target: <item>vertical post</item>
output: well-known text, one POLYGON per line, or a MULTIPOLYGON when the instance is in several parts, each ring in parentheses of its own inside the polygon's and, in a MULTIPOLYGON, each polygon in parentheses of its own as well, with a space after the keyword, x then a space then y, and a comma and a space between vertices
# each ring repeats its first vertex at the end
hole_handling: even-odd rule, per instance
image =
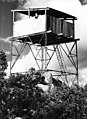
MULTIPOLYGON (((77 85, 79 85, 78 76, 78 50, 77 45, 77 41, 75 41, 76 47, 76 73, 77 85)), ((73 39, 75 39, 75 21, 73 19, 73 39)))
POLYGON ((44 62, 43 64, 44 56, 44 49, 42 45, 41 47, 41 68, 42 72, 44 68, 43 66, 44 62))
MULTIPOLYGON (((11 71, 12 59, 12 50, 13 44, 13 40, 11 41, 10 50, 10 77, 11 75, 11 71)), ((13 23, 13 38, 14 36, 14 12, 16 11, 12 10, 11 13, 12 11, 13 23)))
MULTIPOLYGON (((78 100, 79 100, 78 96, 78 92, 79 88, 78 90, 79 85, 78 72, 78 50, 77 45, 77 41, 75 41, 76 43, 76 72, 77 84, 77 97, 76 98, 77 104, 76 108, 77 106, 77 110, 76 113, 77 111, 76 118, 77 119, 79 118, 78 109, 79 105, 78 100)), ((79 109, 80 109, 80 108, 79 107, 79 109)))
POLYGON ((74 25, 75 25, 74 19, 72 20, 73 24, 73 40, 75 37, 75 29, 74 25))
POLYGON ((13 38, 14 36, 14 18, 15 12, 16 11, 12 10, 13 16, 13 38))
MULTIPOLYGON (((75 98, 76 104, 76 110, 75 115, 75 119, 78 119, 78 99, 77 101, 78 97, 78 84, 79 86, 78 81, 78 54, 77 49, 78 51, 77 46, 77 41, 75 41, 76 47, 76 75, 77 87, 77 93, 75 97, 77 98, 75 98)), ((75 39, 75 23, 73 18, 73 39, 75 39)))
POLYGON ((11 68, 12 64, 12 53, 13 41, 11 41, 10 48, 10 77, 11 75, 11 70, 12 66, 11 68))
POLYGON ((47 9, 45 9, 45 70, 47 70, 47 9))
POLYGON ((76 65, 77 70, 76 68, 77 72, 76 74, 77 80, 77 85, 79 86, 78 73, 78 52, 77 41, 76 42, 76 61, 77 67, 76 65))

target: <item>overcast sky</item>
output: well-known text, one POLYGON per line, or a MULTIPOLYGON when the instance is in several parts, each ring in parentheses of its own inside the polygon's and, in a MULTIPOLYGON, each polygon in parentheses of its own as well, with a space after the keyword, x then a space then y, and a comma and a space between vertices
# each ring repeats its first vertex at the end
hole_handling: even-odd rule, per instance
MULTIPOLYGON (((75 36, 76 38, 80 38, 80 41, 78 43, 79 61, 79 67, 80 77, 81 81, 83 79, 85 83, 87 79, 87 5, 83 6, 80 4, 79 0, 48 0, 25 0, 28 2, 19 4, 17 1, 17 0, 13 0, 13 2, 9 0, 6 0, 9 2, 3 1, 5 0, 0 0, 0 50, 4 50, 7 55, 9 62, 10 52, 10 46, 9 37, 13 36, 12 35, 12 16, 11 9, 16 9, 21 7, 22 5, 24 8, 35 7, 51 7, 58 10, 68 13, 77 17, 78 20, 77 20, 75 24, 76 24, 75 36)), ((24 65, 27 69, 27 65, 26 60, 28 63, 28 60, 27 60, 29 56, 27 55, 28 53, 27 47, 20 60, 19 59, 18 64, 22 67, 19 67, 19 70, 24 69, 24 65), (22 63, 23 65, 21 65, 22 63)), ((31 67, 31 62, 30 65, 31 67)), ((19 1, 21 0, 18 0, 19 1)), ((18 70, 18 67, 17 68, 18 70)))

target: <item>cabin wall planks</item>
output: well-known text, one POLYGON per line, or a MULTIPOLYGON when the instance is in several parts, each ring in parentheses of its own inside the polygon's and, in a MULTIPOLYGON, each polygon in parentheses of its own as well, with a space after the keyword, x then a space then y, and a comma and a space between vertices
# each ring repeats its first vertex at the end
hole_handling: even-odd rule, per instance
POLYGON ((48 16, 47 19, 47 30, 50 30, 54 33, 58 35, 62 34, 63 36, 68 37, 73 37, 73 23, 67 21, 63 19, 55 18, 57 17, 48 16))

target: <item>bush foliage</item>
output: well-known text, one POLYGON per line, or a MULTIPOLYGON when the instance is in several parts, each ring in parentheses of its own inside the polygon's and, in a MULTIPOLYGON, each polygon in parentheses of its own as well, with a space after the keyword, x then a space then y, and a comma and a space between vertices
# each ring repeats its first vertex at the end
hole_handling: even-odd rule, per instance
POLYGON ((82 87, 75 85, 74 85, 71 87, 67 87, 67 86, 62 84, 61 86, 54 86, 53 90, 47 92, 47 93, 42 90, 42 89, 37 87, 37 83, 38 84, 48 85, 46 84, 41 72, 39 71, 37 71, 33 68, 31 68, 27 74, 23 75, 24 74, 19 74, 13 75, 8 79, 6 79, 0 80, 0 119, 13 119, 16 117, 20 117, 23 119, 87 119, 87 85, 84 86, 86 87, 82 87))
POLYGON ((0 78, 3 79, 6 74, 5 71, 6 70, 8 65, 7 64, 7 58, 4 52, 2 51, 0 51, 0 78))

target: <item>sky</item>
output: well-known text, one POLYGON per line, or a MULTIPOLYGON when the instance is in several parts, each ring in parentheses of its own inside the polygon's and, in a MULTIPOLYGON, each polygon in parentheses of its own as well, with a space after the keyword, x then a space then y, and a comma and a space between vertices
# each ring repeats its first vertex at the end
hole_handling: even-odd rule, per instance
MULTIPOLYGON (((79 65, 79 79, 84 85, 87 81, 87 39, 86 41, 87 37, 87 5, 83 5, 83 7, 80 3, 79 0, 46 0, 25 0, 25 2, 22 1, 24 0, 0 0, 0 50, 4 50, 5 54, 6 52, 8 62, 9 64, 10 56, 10 44, 9 40, 12 35, 13 30, 12 17, 11 9, 23 8, 36 7, 50 7, 55 9, 58 10, 68 13, 77 17, 77 21, 75 23, 75 36, 76 38, 80 38, 80 42, 79 40, 78 45, 79 65)), ((14 71, 18 70, 19 71, 28 70, 28 69, 27 65, 30 65, 28 66, 32 67, 32 61, 28 62, 29 57, 29 50, 30 49, 26 48, 21 57, 18 61, 15 67, 14 71), (30 63, 28 64, 26 63, 30 63)), ((9 71, 9 66, 7 71, 8 73, 9 71)), ((20 45, 19 46, 20 48, 20 45)))

